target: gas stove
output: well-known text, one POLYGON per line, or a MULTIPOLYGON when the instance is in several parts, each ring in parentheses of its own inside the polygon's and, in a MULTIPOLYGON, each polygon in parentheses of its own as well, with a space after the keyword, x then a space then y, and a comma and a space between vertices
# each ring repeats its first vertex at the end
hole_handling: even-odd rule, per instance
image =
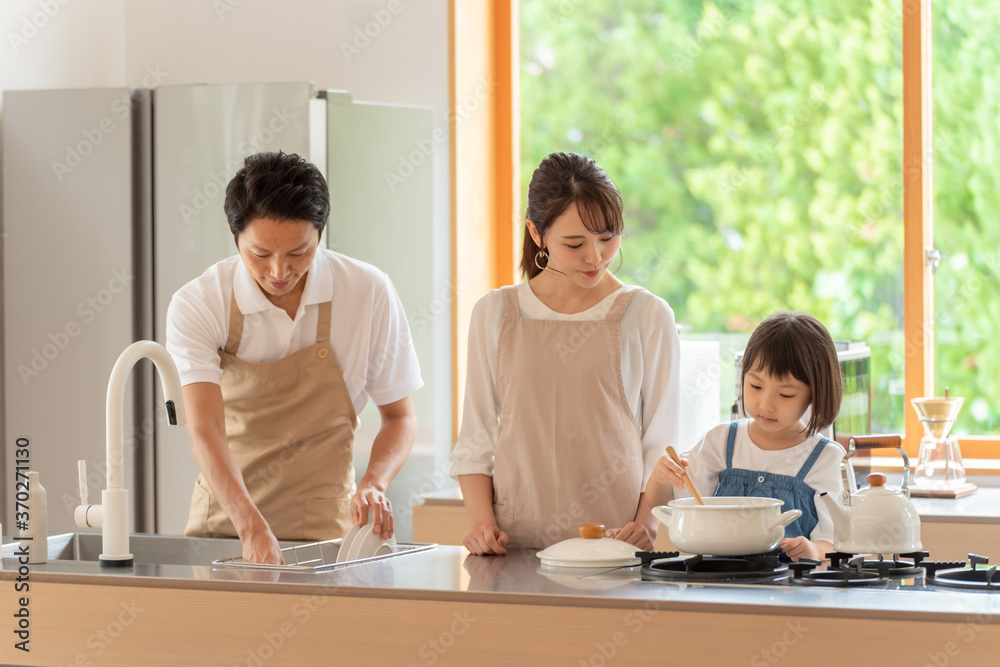
POLYGON ((779 550, 771 553, 746 556, 682 556, 677 552, 636 552, 641 561, 640 573, 642 581, 715 585, 755 585, 808 586, 908 590, 932 590, 941 587, 1000 594, 1000 578, 996 572, 996 566, 988 567, 988 557, 970 553, 968 561, 930 561, 927 552, 901 554, 888 558, 839 553, 826 554, 830 562, 826 565, 813 559, 802 559, 798 562, 787 562, 779 550))

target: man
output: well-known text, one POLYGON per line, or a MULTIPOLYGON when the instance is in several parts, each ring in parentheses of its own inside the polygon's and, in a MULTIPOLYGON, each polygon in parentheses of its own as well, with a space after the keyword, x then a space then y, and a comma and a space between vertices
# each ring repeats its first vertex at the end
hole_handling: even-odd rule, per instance
POLYGON ((247 562, 282 563, 278 539, 321 540, 342 537, 351 524, 365 524, 371 513, 374 531, 386 539, 394 533, 391 506, 384 492, 411 452, 417 430, 411 394, 423 385, 404 312, 388 277, 375 267, 319 247, 320 236, 329 216, 329 190, 320 170, 295 154, 263 153, 248 157, 226 189, 225 211, 239 254, 221 261, 176 292, 167 311, 167 346, 179 369, 193 453, 201 471, 194 490, 186 535, 240 537, 247 562), (378 407, 381 419, 367 471, 354 487, 353 440, 358 415, 370 396, 378 407))

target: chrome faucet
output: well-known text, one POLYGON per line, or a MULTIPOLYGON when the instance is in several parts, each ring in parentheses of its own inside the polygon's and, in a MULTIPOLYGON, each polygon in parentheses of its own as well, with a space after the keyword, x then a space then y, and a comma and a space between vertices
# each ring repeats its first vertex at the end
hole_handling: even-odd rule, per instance
POLYGON ((125 398, 125 387, 129 372, 138 360, 145 357, 151 360, 159 372, 169 423, 173 425, 184 425, 185 419, 179 374, 173 361, 166 349, 156 342, 146 340, 136 342, 126 348, 116 361, 109 380, 106 413, 107 449, 107 482, 100 505, 87 504, 86 462, 79 461, 81 504, 75 510, 74 517, 78 528, 102 528, 102 552, 99 557, 101 566, 130 566, 133 562, 129 541, 129 518, 128 491, 124 488, 123 473, 124 450, 123 429, 123 406, 125 398))

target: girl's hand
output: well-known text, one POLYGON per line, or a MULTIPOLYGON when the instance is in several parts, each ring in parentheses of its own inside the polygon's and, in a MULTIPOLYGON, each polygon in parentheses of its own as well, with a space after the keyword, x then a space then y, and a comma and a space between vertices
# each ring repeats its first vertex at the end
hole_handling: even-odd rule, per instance
MULTIPOLYGON (((685 485, 682 477, 684 470, 667 456, 661 456, 657 463, 651 476, 657 483, 683 489, 685 485)), ((683 465, 686 467, 689 463, 682 458, 683 465)))
POLYGON ((473 526, 471 532, 463 539, 463 544, 470 553, 480 555, 506 555, 505 545, 509 542, 509 537, 493 523, 473 526))
POLYGON ((803 536, 798 537, 784 538, 779 545, 782 550, 797 563, 801 558, 808 558, 821 561, 825 558, 816 543, 803 536))
POLYGON ((635 522, 630 522, 620 529, 608 529, 605 534, 608 537, 624 541, 634 545, 640 549, 646 551, 651 551, 653 548, 653 538, 642 524, 635 522))

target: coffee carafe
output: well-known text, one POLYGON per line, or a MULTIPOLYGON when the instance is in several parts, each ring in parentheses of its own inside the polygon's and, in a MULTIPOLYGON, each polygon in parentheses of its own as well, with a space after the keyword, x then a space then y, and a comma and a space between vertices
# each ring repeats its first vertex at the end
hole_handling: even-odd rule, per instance
POLYGON ((925 430, 925 435, 921 440, 913 483, 914 490, 940 491, 961 490, 968 492, 975 489, 975 485, 968 484, 957 437, 948 435, 965 400, 960 397, 949 397, 946 389, 944 398, 913 398, 911 402, 925 430))

